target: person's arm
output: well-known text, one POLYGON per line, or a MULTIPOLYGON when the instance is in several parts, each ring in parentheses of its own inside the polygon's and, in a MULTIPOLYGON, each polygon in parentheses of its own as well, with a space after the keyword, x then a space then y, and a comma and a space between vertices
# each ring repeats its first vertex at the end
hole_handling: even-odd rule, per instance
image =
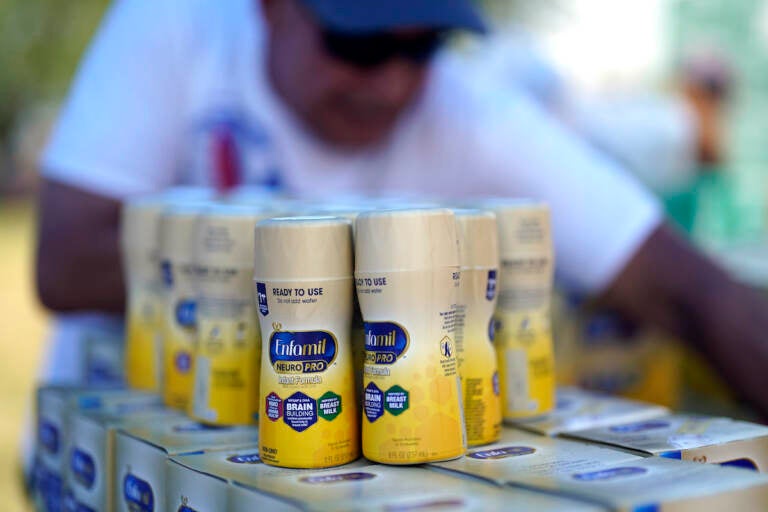
POLYGON ((120 205, 124 198, 160 190, 176 182, 184 130, 185 98, 192 66, 188 59, 188 26, 181 3, 173 1, 118 0, 111 5, 82 62, 40 164, 43 177, 39 206, 40 212, 37 271, 37 286, 41 302, 53 311, 122 311, 125 302, 119 245, 120 205))
POLYGON ((101 196, 46 178, 42 183, 39 202, 40 212, 36 269, 36 279, 39 298, 46 308, 59 312, 83 310, 113 312, 123 312, 125 303, 123 278, 119 242, 119 221, 121 205, 119 201, 101 196))
POLYGON ((466 145, 456 144, 455 160, 473 171, 471 184, 484 184, 498 195, 536 198, 550 205, 559 281, 563 287, 582 296, 602 296, 605 303, 634 319, 666 328, 699 349, 725 377, 729 385, 764 416, 768 417, 768 305, 759 294, 736 283, 727 274, 663 224, 663 211, 657 201, 622 169, 523 96, 494 96, 487 92, 483 97, 494 99, 492 109, 474 111, 467 114, 460 128, 466 130, 450 140, 464 140, 466 145))
POLYGON ((754 406, 763 417, 768 417, 768 301, 757 291, 736 282, 669 228, 662 226, 655 230, 640 247, 623 270, 602 295, 602 302, 618 309, 632 319, 657 325, 671 332, 691 344, 704 355, 732 387, 739 397, 754 406))

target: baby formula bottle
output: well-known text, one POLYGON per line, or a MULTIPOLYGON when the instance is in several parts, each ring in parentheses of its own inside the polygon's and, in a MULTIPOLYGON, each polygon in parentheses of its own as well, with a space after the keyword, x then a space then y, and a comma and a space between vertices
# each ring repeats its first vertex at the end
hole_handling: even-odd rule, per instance
POLYGON ((356 220, 356 261, 355 281, 365 329, 365 351, 362 443, 364 455, 370 460, 388 464, 414 464, 451 459, 462 455, 466 448, 465 430, 455 344, 456 308, 459 302, 460 270, 455 216, 449 209, 406 209, 362 213, 356 220))
POLYGON ((545 203, 522 201, 498 201, 490 205, 496 214, 499 232, 501 271, 499 283, 499 296, 496 317, 496 340, 501 389, 502 411, 505 421, 544 415, 554 409, 556 380, 550 320, 554 267, 549 208, 545 203))
POLYGON ((123 260, 127 295, 125 365, 126 380, 129 386, 136 389, 159 392, 163 378, 163 327, 165 316, 165 300, 160 263, 160 227, 162 214, 171 205, 213 200, 213 190, 205 187, 180 186, 170 188, 160 193, 139 196, 127 199, 122 207, 120 243, 123 260))
POLYGON ((350 335, 353 301, 351 224, 348 220, 331 217, 295 217, 264 220, 257 225, 255 232, 255 266, 254 275, 262 340, 259 435, 261 458, 266 464, 291 468, 319 468, 337 466, 357 459, 359 455, 359 414, 355 397, 350 335))
POLYGON ((474 446, 492 443, 499 439, 501 428, 501 409, 500 390, 496 351, 493 344, 494 334, 494 313, 497 302, 497 284, 499 264, 497 227, 495 215, 491 212, 476 210, 455 210, 457 225, 461 271, 459 306, 457 308, 456 349, 459 372, 461 379, 468 445, 474 446))
POLYGON ((163 297, 159 258, 159 232, 160 220, 165 204, 160 196, 135 198, 125 202, 122 209, 120 242, 124 269, 127 297, 126 328, 125 367, 126 379, 129 386, 136 389, 148 391, 159 391, 161 379, 162 357, 162 327, 163 297))
POLYGON ((167 406, 185 411, 188 409, 193 389, 193 355, 197 340, 197 330, 196 315, 197 307, 195 279, 196 271, 193 255, 194 241, 198 218, 210 207, 210 203, 193 203, 171 205, 162 214, 160 229, 160 249, 161 269, 164 285, 163 339, 164 379, 162 386, 163 401, 167 406))
POLYGON ((189 414, 198 421, 219 425, 243 425, 255 422, 258 414, 261 342, 253 282, 254 248, 254 232, 257 222, 269 215, 265 210, 254 206, 222 204, 210 208, 198 221, 193 251, 193 256, 197 273, 197 345, 194 354, 195 381, 189 414))

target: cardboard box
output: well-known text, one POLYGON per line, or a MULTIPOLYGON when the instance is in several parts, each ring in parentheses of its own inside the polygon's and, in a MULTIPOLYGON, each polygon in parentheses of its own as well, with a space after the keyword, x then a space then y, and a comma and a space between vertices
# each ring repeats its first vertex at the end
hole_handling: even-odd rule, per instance
MULTIPOLYGON (((311 473, 315 474, 327 470, 302 470, 282 468, 264 464, 260 458, 259 446, 255 444, 232 450, 213 451, 175 456, 167 460, 167 469, 166 494, 168 507, 174 508, 183 505, 198 511, 227 510, 227 496, 230 483, 239 480, 251 482, 266 481, 272 478, 298 474, 311 473)), ((362 460, 329 470, 349 469, 366 466, 371 463, 362 460)), ((264 498, 265 504, 273 499, 266 493, 264 498)))
POLYGON ((643 454, 698 462, 745 467, 763 472, 768 472, 768 427, 750 423, 723 418, 691 415, 676 414, 649 420, 573 432, 569 435, 575 438, 633 450, 643 454))
POLYGON ((471 450, 463 457, 455 460, 429 464, 430 468, 446 470, 476 477, 498 484, 504 484, 512 482, 524 483, 540 475, 552 475, 591 471, 612 464, 628 463, 644 459, 635 454, 580 442, 549 438, 505 427, 499 443, 471 450))
POLYGON ((149 407, 158 407, 162 402, 157 394, 120 389, 97 390, 63 386, 44 386, 37 389, 36 448, 34 476, 34 498, 39 508, 50 510, 58 510, 62 501, 66 498, 72 500, 66 483, 71 454, 71 414, 81 411, 110 411, 115 413, 140 410, 149 407))
POLYGON ((294 506, 303 510, 319 511, 432 510, 465 510, 484 511, 489 510, 532 511, 599 511, 605 508, 557 496, 544 494, 522 489, 504 488, 480 481, 427 470, 422 467, 396 467, 372 464, 367 466, 352 468, 339 468, 331 471, 298 473, 269 479, 256 479, 248 485, 238 482, 231 488, 229 510, 236 512, 250 512, 257 509, 265 495, 284 497, 287 501, 284 507, 294 506))
POLYGON ((242 484, 234 483, 229 487, 227 496, 228 502, 228 511, 233 512, 249 512, 261 510, 267 510, 271 512, 299 512, 303 510, 298 503, 286 500, 282 498, 270 495, 257 489, 246 486, 242 484))
POLYGON ((75 413, 71 419, 71 450, 69 458, 69 469, 66 474, 65 486, 72 494, 71 498, 77 506, 99 511, 106 511, 114 501, 115 433, 118 429, 170 418, 180 419, 184 417, 177 411, 156 406, 145 410, 118 413, 107 411, 88 411, 75 413))
POLYGON ((119 430, 116 435, 116 463, 114 473, 114 510, 118 512, 134 512, 142 510, 164 511, 169 509, 166 505, 166 459, 171 456, 207 451, 226 450, 244 446, 254 446, 258 439, 258 430, 254 427, 211 427, 186 419, 176 419, 154 420, 147 425, 130 427, 119 430))
POLYGON ((763 512, 768 509, 768 476, 752 471, 655 457, 635 460, 620 464, 608 464, 596 469, 563 473, 540 474, 528 480, 525 486, 602 504, 618 511, 654 511, 673 512, 677 511, 720 512, 727 510, 743 512, 763 512))
POLYGON ((667 408, 656 405, 568 387, 560 387, 557 392, 556 409, 548 415, 515 423, 516 427, 544 435, 552 436, 579 430, 589 429, 654 418, 669 413, 667 408))
POLYGON ((167 458, 166 463, 166 471, 165 494, 166 506, 168 510, 222 511, 228 510, 227 499, 228 482, 224 479, 211 474, 198 471, 183 465, 174 458, 167 458))

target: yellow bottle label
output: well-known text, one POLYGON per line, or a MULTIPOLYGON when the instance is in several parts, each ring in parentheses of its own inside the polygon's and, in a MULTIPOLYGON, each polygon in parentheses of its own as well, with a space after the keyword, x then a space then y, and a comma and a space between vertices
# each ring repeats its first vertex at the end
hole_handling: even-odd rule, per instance
POLYGON ((371 273, 356 273, 356 285, 362 313, 365 320, 365 351, 362 430, 364 455, 370 460, 391 464, 413 464, 450 459, 463 455, 466 449, 465 431, 454 336, 460 275, 457 267, 438 270, 371 273))
POLYGON ((255 308, 250 300, 225 300, 201 299, 199 303, 198 326, 198 347, 195 357, 195 377, 194 394, 190 415, 201 421, 225 425, 242 425, 254 423, 258 415, 261 342, 255 308))
POLYGON ((262 338, 261 394, 259 432, 261 458, 266 464, 292 468, 318 468, 336 466, 350 462, 359 457, 359 418, 354 389, 353 360, 350 345, 350 329, 352 318, 352 279, 348 278, 313 282, 291 282, 257 281, 256 286, 262 338))
POLYGON ((351 351, 353 360, 354 382, 354 390, 358 406, 361 406, 362 402, 363 378, 365 355, 365 335, 364 326, 362 323, 359 325, 353 325, 351 331, 351 351))
POLYGON ((174 265, 166 261, 163 265, 164 280, 166 284, 165 317, 163 334, 164 348, 164 377, 163 394, 164 402, 167 406, 187 411, 191 399, 193 388, 193 376, 194 353, 197 336, 196 313, 197 305, 194 285, 195 271, 193 264, 174 265))
POLYGON ((496 304, 496 291, 497 269, 463 269, 461 275, 461 303, 457 308, 456 348, 459 371, 461 377, 464 409, 468 445, 475 446, 496 442, 499 438, 501 430, 501 403, 496 351, 493 344, 494 332, 494 321, 493 316, 496 304))
POLYGON ((497 313, 497 330, 496 334, 499 374, 503 415, 504 419, 511 420, 542 415, 554 410, 556 383, 553 348, 548 310, 507 312, 500 309, 497 313))
POLYGON ((126 352, 125 359, 126 377, 129 387, 136 389, 156 392, 160 390, 162 362, 162 338, 163 300, 160 291, 136 286, 129 291, 126 333, 126 352))

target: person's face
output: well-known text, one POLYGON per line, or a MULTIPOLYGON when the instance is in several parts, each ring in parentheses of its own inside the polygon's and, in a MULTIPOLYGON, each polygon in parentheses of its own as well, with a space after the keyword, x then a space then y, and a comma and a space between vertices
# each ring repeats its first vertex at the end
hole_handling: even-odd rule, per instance
MULTIPOLYGON (((360 66, 335 55, 328 47, 327 36, 308 11, 296 0, 262 0, 268 31, 267 61, 269 77, 278 94, 317 136, 334 145, 354 148, 377 143, 388 135, 405 109, 415 101, 423 88, 428 70, 427 62, 419 63, 396 54, 391 58, 376 65, 360 66)), ((409 30, 397 34, 398 39, 421 38, 432 35, 427 31, 409 30)))

